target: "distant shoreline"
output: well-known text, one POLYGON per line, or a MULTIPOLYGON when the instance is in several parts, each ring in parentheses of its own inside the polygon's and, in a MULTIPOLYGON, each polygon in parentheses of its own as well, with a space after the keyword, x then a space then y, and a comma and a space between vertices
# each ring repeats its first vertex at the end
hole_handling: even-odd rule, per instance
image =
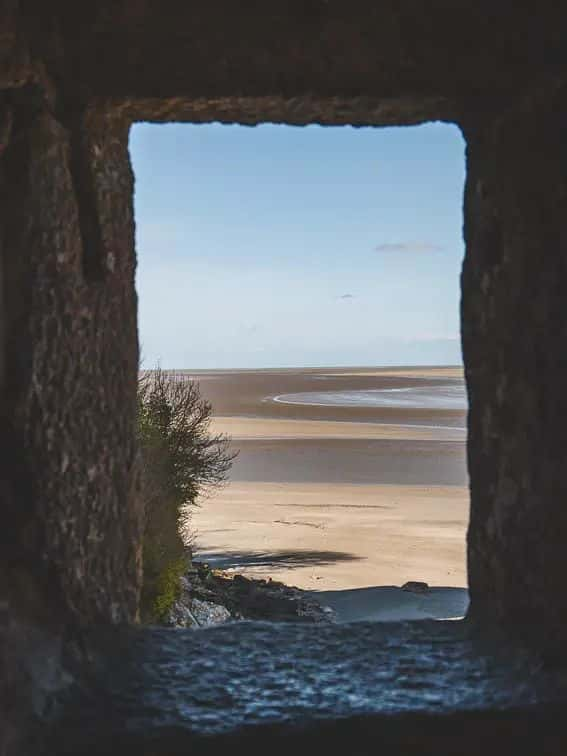
MULTIPOLYGON (((247 367, 215 368, 163 368, 164 372, 192 375, 245 373, 301 373, 323 372, 345 376, 354 375, 366 375, 370 376, 379 375, 406 376, 411 375, 417 377, 451 377, 460 378, 464 377, 464 367, 460 365, 444 365, 440 366, 428 365, 418 365, 410 366, 396 365, 376 366, 372 365, 352 366, 339 366, 326 365, 322 366, 293 366, 253 368, 247 367)), ((140 372, 151 372, 151 369, 144 369, 140 372)))

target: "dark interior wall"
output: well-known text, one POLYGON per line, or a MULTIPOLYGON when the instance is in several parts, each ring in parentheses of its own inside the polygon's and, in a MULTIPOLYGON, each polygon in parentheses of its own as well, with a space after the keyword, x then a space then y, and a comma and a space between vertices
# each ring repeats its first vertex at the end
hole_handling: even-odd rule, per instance
POLYGON ((469 452, 472 498, 469 563, 474 615, 486 624, 520 618, 529 624, 537 617, 544 641, 555 644, 567 614, 567 598, 562 583, 567 561, 562 545, 567 537, 563 469, 565 450, 564 338, 567 321, 562 299, 566 241, 562 223, 567 188, 564 137, 567 11, 561 3, 540 2, 536 13, 511 0, 494 3, 405 0, 364 1, 308 0, 287 3, 213 0, 201 7, 181 0, 125 0, 91 3, 0 0, 0 302, 1 474, 0 599, 8 610, 4 631, 14 639, 17 618, 59 632, 62 623, 135 621, 140 570, 139 546, 142 517, 136 498, 135 391, 138 361, 131 172, 127 150, 127 131, 133 119, 395 125, 442 118, 462 124, 469 144, 465 218, 467 254, 463 279, 463 342, 471 401, 469 452))
MULTIPOLYGON (((99 97, 130 105, 130 117, 168 119, 193 118, 192 101, 202 98, 211 102, 211 115, 217 98, 258 97, 286 100, 347 98, 351 101, 362 96, 384 107, 379 123, 403 124, 416 120, 455 117, 465 101, 478 109, 514 96, 547 75, 560 74, 566 61, 564 38, 565 11, 559 3, 540 2, 537 13, 528 5, 506 0, 495 3, 466 0, 430 0, 425 6, 421 0, 297 0, 274 2, 214 0, 198 5, 177 0, 107 0, 89 4, 60 0, 45 7, 36 45, 54 77, 71 96, 99 97)), ((264 120, 268 116, 258 109, 254 120, 264 120)), ((314 110, 309 120, 326 116, 314 110)), ((327 118, 335 119, 330 102, 327 118)))
POLYGON ((18 28, 13 74, 0 93, 0 245, 1 295, 0 500, 3 526, 0 530, 0 752, 10 753, 10 742, 30 733, 29 717, 46 711, 46 697, 69 679, 63 669, 64 638, 76 635, 82 625, 136 621, 140 579, 140 534, 143 519, 136 494, 137 476, 135 421, 138 360, 132 192, 133 182, 127 149, 128 123, 109 112, 58 112, 57 89, 39 61, 34 61, 25 44, 25 34, 18 28))
MULTIPOLYGON (((74 616, 90 622, 97 619, 134 620, 137 611, 138 527, 132 490, 135 479, 135 392, 137 368, 136 299, 134 289, 132 183, 126 148, 128 131, 123 124, 116 128, 111 118, 91 121, 85 130, 80 123, 69 125, 57 120, 44 104, 14 101, 11 143, 2 165, 5 338, 4 349, 6 369, 3 397, 3 434, 17 465, 5 473, 11 477, 17 472, 12 506, 19 528, 3 530, 15 563, 37 578, 47 603, 62 592, 65 605, 74 616)), ((25 592, 12 600, 26 602, 25 592)))
POLYGON ((468 562, 473 614, 487 623, 503 623, 519 632, 540 634, 547 644, 560 643, 567 618, 567 598, 564 581, 567 559, 566 457, 567 451, 567 312, 564 301, 567 278, 567 231, 565 220, 567 197, 567 147, 564 91, 552 89, 523 97, 512 107, 486 122, 465 128, 468 144, 465 219, 466 258, 462 278, 462 324, 463 346, 470 401, 468 453, 472 502, 468 541, 468 562))

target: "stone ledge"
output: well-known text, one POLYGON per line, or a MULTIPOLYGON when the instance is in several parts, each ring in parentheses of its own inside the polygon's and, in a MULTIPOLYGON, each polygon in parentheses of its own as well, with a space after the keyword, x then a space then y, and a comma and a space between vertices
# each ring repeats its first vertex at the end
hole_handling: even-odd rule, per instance
POLYGON ((547 670, 538 660, 500 640, 479 638, 465 622, 423 622, 388 624, 312 625, 247 622, 197 631, 157 629, 129 631, 97 639, 98 651, 106 654, 104 663, 100 663, 88 698, 74 698, 74 710, 68 707, 55 731, 64 732, 64 744, 57 743, 58 753, 103 755, 113 743, 114 752, 170 754, 220 751, 242 746, 261 747, 285 736, 292 743, 317 743, 334 753, 340 740, 350 752, 365 752, 360 738, 372 737, 374 744, 404 749, 393 753, 442 753, 473 753, 470 738, 478 750, 488 737, 497 737, 503 748, 522 746, 526 737, 552 738, 552 744, 567 744, 567 727, 557 712, 566 699, 567 681, 557 670, 547 670))

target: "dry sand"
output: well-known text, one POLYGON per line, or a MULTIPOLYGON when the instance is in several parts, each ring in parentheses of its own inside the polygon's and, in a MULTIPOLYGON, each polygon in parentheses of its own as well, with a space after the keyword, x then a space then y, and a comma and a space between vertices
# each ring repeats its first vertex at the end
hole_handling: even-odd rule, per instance
POLYGON ((387 370, 349 370, 222 371, 197 374, 203 393, 221 413, 215 419, 214 430, 229 433, 240 452, 227 487, 206 502, 194 515, 199 558, 251 576, 267 577, 319 593, 323 601, 335 608, 340 620, 376 620, 461 617, 466 607, 465 535, 469 500, 465 462, 464 413, 456 411, 318 407, 274 403, 270 397, 299 391, 346 390, 439 383, 459 379, 459 369, 387 370), (435 588, 423 596, 399 590, 405 581, 425 581, 435 588))
POLYGON ((235 440, 321 439, 379 439, 464 441, 466 434, 464 428, 437 428, 424 425, 378 424, 361 422, 304 420, 237 417, 217 417, 213 419, 211 427, 214 432, 228 434, 235 440))

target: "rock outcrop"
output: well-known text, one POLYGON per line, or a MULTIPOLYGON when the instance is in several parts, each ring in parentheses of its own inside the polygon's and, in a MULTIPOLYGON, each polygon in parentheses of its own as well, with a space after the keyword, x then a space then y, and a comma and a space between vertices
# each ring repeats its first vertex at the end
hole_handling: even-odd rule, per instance
POLYGON ((424 594, 428 593, 429 589, 429 585, 425 582, 419 581, 409 581, 400 587, 403 590, 409 592, 420 594, 424 594))
POLYGON ((334 611, 328 607, 323 606, 307 592, 272 580, 253 579, 240 575, 212 569, 206 564, 194 562, 181 580, 181 593, 169 613, 167 624, 176 627, 205 627, 229 621, 248 620, 311 622, 328 623, 334 621, 334 611))

